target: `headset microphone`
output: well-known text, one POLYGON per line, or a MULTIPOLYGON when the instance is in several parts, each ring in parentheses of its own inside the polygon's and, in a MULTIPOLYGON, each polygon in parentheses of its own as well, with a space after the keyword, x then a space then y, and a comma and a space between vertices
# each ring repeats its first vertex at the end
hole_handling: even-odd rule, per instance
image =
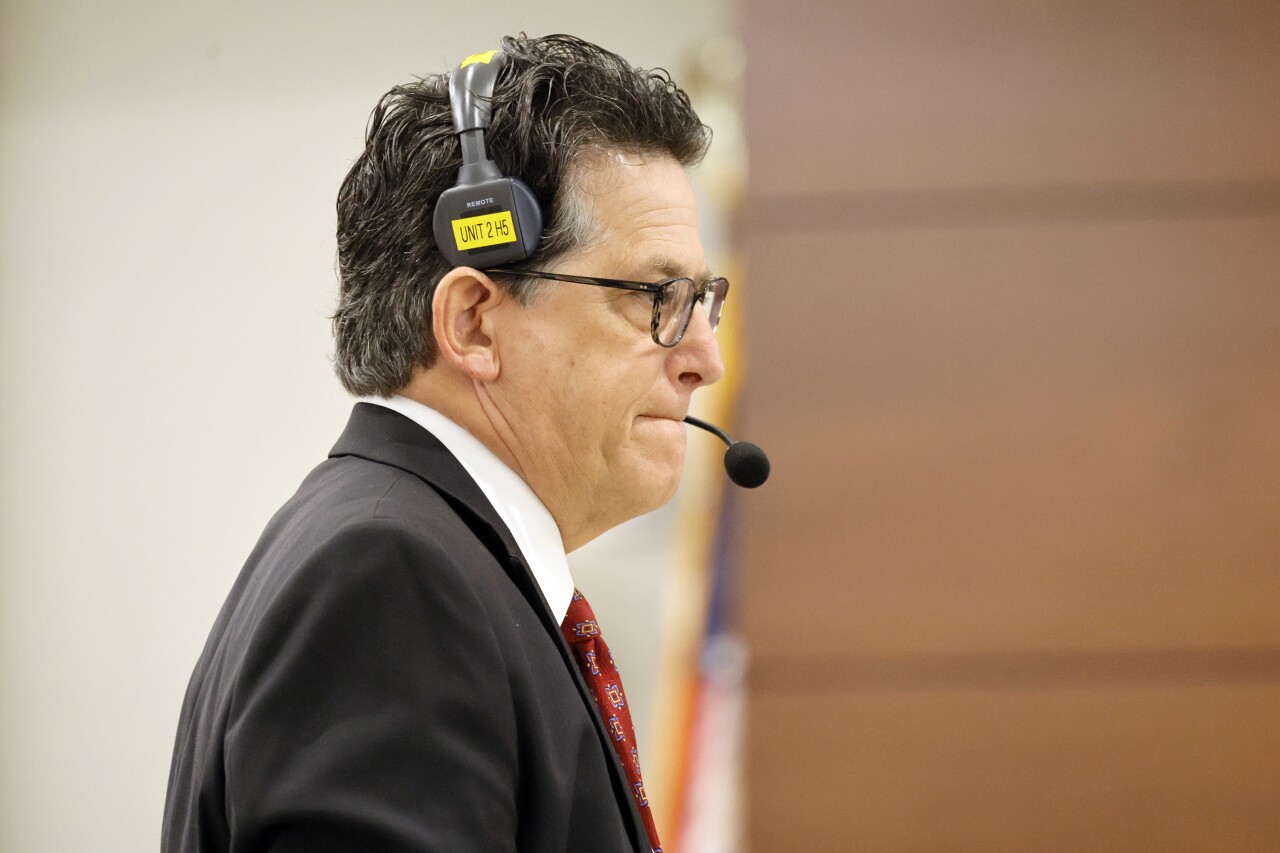
POLYGON ((761 485, 768 479, 770 472, 770 464, 767 456, 759 446, 745 441, 735 441, 724 431, 705 421, 692 417, 685 417, 684 422, 707 431, 715 435, 729 445, 724 458, 724 464, 729 478, 737 485, 746 488, 755 488, 761 485))
POLYGON ((436 243, 444 257, 455 266, 493 267, 529 258, 536 250, 542 231, 542 212, 532 191, 518 179, 505 176, 485 151, 485 131, 492 122, 492 98, 498 75, 507 62, 507 54, 496 50, 468 56, 450 76, 449 89, 454 128, 459 140, 463 161, 455 186, 444 192, 436 203, 433 216, 433 230, 436 243))

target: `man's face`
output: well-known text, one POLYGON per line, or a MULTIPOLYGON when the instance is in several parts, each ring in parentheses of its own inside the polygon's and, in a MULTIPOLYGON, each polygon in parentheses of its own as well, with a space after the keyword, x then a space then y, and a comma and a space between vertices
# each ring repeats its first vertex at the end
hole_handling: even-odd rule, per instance
MULTIPOLYGON (((504 436, 527 481, 556 517, 570 551, 614 525, 662 505, 674 495, 683 466, 686 442, 685 416, 694 389, 717 381, 724 372, 717 343, 704 313, 696 309, 683 341, 671 349, 656 344, 649 333, 654 298, 649 294, 572 283, 544 282, 545 293, 523 308, 506 308, 497 346, 500 369, 498 379, 487 387, 489 414, 505 421, 504 436)), ((697 227, 695 198, 685 170, 670 157, 618 156, 596 158, 579 169, 580 185, 601 235, 592 246, 558 261, 552 272, 650 282, 681 275, 702 283, 709 276, 697 227)))

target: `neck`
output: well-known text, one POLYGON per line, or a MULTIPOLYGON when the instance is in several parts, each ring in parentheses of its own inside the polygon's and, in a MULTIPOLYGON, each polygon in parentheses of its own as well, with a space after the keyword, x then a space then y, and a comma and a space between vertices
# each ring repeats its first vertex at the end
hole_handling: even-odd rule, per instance
POLYGON ((441 363, 429 369, 416 369, 410 382, 399 391, 401 395, 432 408, 465 429, 525 481, 546 507, 559 528, 566 552, 572 552, 611 527, 573 509, 572 489, 555 489, 548 472, 538 470, 537 461, 524 452, 517 434, 489 398, 483 385, 441 363))

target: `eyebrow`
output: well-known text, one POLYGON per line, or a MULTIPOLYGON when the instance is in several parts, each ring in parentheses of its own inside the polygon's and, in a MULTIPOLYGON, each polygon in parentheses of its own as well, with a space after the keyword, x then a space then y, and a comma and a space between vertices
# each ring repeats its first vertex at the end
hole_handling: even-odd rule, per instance
POLYGON ((696 282, 704 282, 709 280, 713 277, 708 268, 704 267, 699 275, 691 275, 685 271, 684 267, 663 256, 656 256, 650 260, 649 264, 644 268, 660 273, 664 278, 691 278, 696 282))

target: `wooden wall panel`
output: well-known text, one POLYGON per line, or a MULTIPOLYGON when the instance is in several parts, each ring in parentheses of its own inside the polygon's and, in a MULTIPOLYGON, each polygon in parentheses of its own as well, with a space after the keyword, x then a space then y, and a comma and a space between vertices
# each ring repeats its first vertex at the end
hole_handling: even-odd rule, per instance
POLYGON ((1280 813, 1273 795, 1280 778, 1280 688, 1273 684, 1205 685, 1178 688, 1052 689, 1033 691, 913 691, 764 695, 755 699, 753 735, 776 746, 753 754, 748 771, 768 784, 753 787, 751 849, 762 851, 880 851, 1004 853, 1230 851, 1234 853, 1273 853, 1280 838, 1280 813))
POLYGON ((775 468, 769 485, 741 501, 744 579, 739 607, 751 646, 749 833, 752 850, 1280 850, 1280 430, 1280 8, 1274 3, 875 0, 820 0, 797 7, 750 0, 746 6, 748 140, 751 146, 748 279, 735 304, 746 311, 748 371, 742 432, 769 449, 775 468))
POLYGON ((1280 67, 1280 5, 1264 0, 1229 3, 1116 0, 1040 0, 854 0, 817 0, 799 5, 751 0, 746 16, 749 45, 748 96, 753 192, 763 194, 1076 184, 1114 185, 1280 180, 1280 112, 1273 106, 1280 67))
POLYGON ((966 229, 923 229, 761 236, 753 242, 748 337, 752 345, 750 435, 770 451, 776 474, 747 504, 754 517, 742 535, 753 566, 743 607, 749 632, 766 656, 802 655, 817 647, 853 656, 1280 645, 1280 306, 1280 217, 966 229))

